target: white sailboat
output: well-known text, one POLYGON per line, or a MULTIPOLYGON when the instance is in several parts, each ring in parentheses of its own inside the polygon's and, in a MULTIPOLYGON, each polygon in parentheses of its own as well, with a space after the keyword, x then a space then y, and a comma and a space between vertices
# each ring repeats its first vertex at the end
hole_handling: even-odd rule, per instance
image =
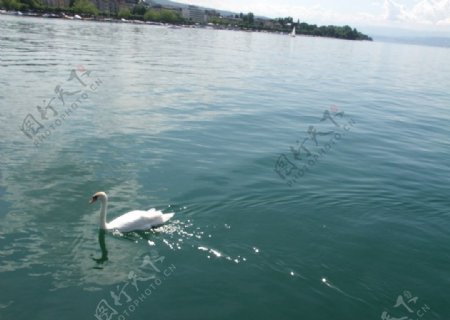
POLYGON ((296 30, 294 25, 292 32, 290 34, 291 37, 295 37, 296 35, 296 30))

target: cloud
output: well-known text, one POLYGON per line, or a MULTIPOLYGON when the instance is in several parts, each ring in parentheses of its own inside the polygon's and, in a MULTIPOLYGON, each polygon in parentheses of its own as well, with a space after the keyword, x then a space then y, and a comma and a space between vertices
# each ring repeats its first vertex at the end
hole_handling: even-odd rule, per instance
POLYGON ((281 17, 292 16, 295 20, 298 18, 302 21, 315 24, 335 24, 342 25, 347 24, 361 26, 398 27, 416 29, 426 29, 447 30, 450 25, 450 0, 415 0, 411 6, 411 1, 401 0, 372 0, 368 1, 369 7, 360 6, 360 11, 356 11, 356 5, 352 11, 347 5, 346 10, 331 7, 324 2, 317 2, 313 5, 302 5, 295 1, 284 0, 276 2, 265 0, 248 0, 244 2, 240 0, 230 0, 226 1, 214 0, 179 0, 181 2, 225 10, 240 12, 252 12, 259 16, 273 17, 281 17))
POLYGON ((399 21, 404 19, 407 15, 406 11, 403 5, 397 3, 391 0, 385 0, 383 6, 384 12, 383 16, 384 20, 391 21, 399 21))
POLYGON ((441 24, 450 21, 450 0, 442 0, 438 1, 428 0, 423 0, 415 6, 412 10, 411 14, 417 21, 422 23, 441 24))
POLYGON ((450 18, 446 18, 448 19, 441 20, 436 23, 439 26, 450 26, 450 18))
POLYGON ((412 8, 408 9, 403 5, 397 3, 392 0, 385 0, 383 5, 384 11, 383 17, 385 21, 396 22, 402 22, 412 24, 443 26, 450 25, 450 0, 422 0, 415 4, 412 8))

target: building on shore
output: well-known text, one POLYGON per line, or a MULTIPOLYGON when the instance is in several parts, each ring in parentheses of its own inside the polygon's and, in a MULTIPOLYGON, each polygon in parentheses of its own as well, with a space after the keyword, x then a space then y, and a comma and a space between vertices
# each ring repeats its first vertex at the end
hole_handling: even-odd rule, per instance
MULTIPOLYGON (((131 8, 136 5, 136 0, 90 0, 96 7, 100 12, 115 14, 119 12, 120 8, 125 7, 131 8)), ((43 5, 47 7, 60 8, 69 8, 71 4, 72 0, 42 0, 43 5)))
POLYGON ((221 18, 222 16, 218 11, 214 10, 204 10, 205 14, 208 18, 212 18, 216 17, 217 18, 221 18))
POLYGON ((278 21, 266 19, 260 19, 260 21, 264 28, 271 29, 282 29, 282 26, 278 21))
POLYGON ((206 15, 204 10, 196 6, 189 5, 188 7, 182 9, 182 17, 186 19, 196 23, 203 23, 207 22, 206 15))

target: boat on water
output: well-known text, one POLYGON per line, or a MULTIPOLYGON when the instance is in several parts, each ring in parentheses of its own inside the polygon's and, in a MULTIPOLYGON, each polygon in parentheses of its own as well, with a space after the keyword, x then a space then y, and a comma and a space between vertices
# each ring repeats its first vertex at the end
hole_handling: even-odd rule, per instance
POLYGON ((290 34, 288 34, 292 37, 295 37, 296 35, 296 31, 295 26, 294 26, 290 34))

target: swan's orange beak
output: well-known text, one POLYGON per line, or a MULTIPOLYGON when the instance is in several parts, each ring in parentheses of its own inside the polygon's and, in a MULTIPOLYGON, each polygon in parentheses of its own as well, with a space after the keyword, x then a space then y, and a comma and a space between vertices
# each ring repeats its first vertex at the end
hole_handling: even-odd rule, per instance
POLYGON ((92 197, 89 202, 89 204, 90 204, 94 203, 97 199, 97 197, 92 197))

